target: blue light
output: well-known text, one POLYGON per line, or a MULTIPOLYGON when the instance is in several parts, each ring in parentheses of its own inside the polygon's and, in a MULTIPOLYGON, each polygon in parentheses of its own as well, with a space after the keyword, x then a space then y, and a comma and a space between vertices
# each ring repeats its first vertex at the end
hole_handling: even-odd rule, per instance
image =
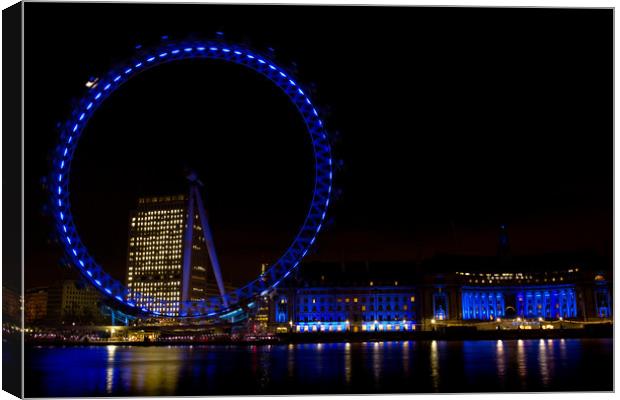
POLYGON ((115 296, 115 298, 119 301, 123 302, 123 299, 119 296, 115 296))
POLYGON ((126 304, 131 307, 135 307, 135 304, 131 302, 127 302, 126 304))
POLYGON ((99 286, 101 286, 101 282, 100 281, 95 279, 94 282, 99 286))
POLYGON ((105 290, 108 294, 112 294, 111 290, 109 288, 105 288, 105 290))
POLYGON ((71 239, 68 237, 66 237, 67 242, 70 244, 72 244, 71 239))
MULTIPOLYGON (((193 58, 204 56, 236 63, 254 69, 268 78, 272 78, 274 83, 281 89, 298 108, 308 128, 316 156, 315 161, 315 193, 311 205, 312 215, 322 215, 322 219, 308 218, 285 254, 269 268, 273 278, 271 286, 255 280, 239 290, 240 300, 250 300, 262 290, 261 294, 267 294, 292 272, 300 263, 301 259, 307 255, 310 247, 316 243, 317 235, 322 228, 322 221, 326 218, 326 214, 333 175, 331 171, 332 161, 329 156, 331 151, 327 137, 322 129, 323 121, 319 118, 317 109, 312 107, 312 103, 295 81, 293 76, 289 76, 270 61, 243 49, 238 50, 236 45, 223 45, 223 48, 215 47, 215 41, 194 47, 166 46, 151 51, 152 56, 128 65, 135 65, 135 69, 130 67, 123 70, 127 78, 145 63, 156 65, 165 62, 164 58, 171 54, 177 54, 184 51, 188 55, 174 58, 193 58), (253 65, 248 60, 254 60, 269 67, 269 70, 253 65), (220 50, 224 53, 235 53, 235 57, 214 53, 220 50), (285 79, 274 79, 275 75, 272 70, 285 79), (302 106, 303 100, 312 108, 302 106), (212 52, 198 54, 208 49, 212 52), (310 109, 315 116, 310 117, 310 109), (327 196, 324 195, 327 187, 327 196)), ((106 98, 101 96, 115 90, 119 85, 103 82, 101 91, 89 102, 87 97, 78 104, 87 104, 86 109, 75 109, 71 115, 77 115, 79 123, 86 120, 86 111, 90 111, 97 100, 106 98)), ((91 263, 87 252, 71 224, 74 246, 69 246, 62 241, 67 251, 76 255, 79 247, 81 260, 74 259, 83 267, 82 273, 93 278, 91 270, 86 272, 84 262, 91 263)), ((214 304, 206 301, 195 313, 195 317, 230 316, 243 311, 241 309, 212 311, 214 304)), ((60 165, 60 169, 72 161, 74 151, 69 152, 68 146, 72 141, 73 136, 67 135, 63 138, 67 145, 64 149, 64 153, 58 152, 54 154, 55 158, 53 165, 60 165)), ((67 214, 67 222, 72 220, 68 204, 63 204, 63 200, 57 198, 52 204, 59 207, 57 213, 62 216, 59 222, 65 220, 63 213, 67 214)), ((108 293, 113 288, 116 293, 126 293, 126 289, 116 290, 119 283, 104 274, 108 293)), ((66 233, 62 236, 71 244, 71 240, 67 235, 67 225, 58 224, 56 228, 66 233)), ((155 313, 144 307, 143 311, 148 314, 176 316, 176 313, 164 314, 162 309, 155 313)), ((58 196, 62 197, 63 188, 67 188, 67 196, 69 196, 68 187, 57 185, 58 196)), ((122 81, 122 76, 116 73, 112 75, 114 83, 122 81)), ((85 127, 72 121, 74 132, 85 127)), ((62 175, 57 173, 58 182, 69 182, 62 175)), ((94 272, 100 271, 100 267, 93 261, 94 272)), ((92 283, 102 287, 102 282, 97 281, 92 283)))

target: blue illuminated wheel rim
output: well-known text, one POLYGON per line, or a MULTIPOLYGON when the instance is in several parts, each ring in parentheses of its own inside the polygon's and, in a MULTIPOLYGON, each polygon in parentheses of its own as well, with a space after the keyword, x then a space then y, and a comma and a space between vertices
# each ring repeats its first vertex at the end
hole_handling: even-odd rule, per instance
MULTIPOLYGON (((136 56, 128 62, 112 70, 100 79, 96 87, 90 89, 73 110, 71 116, 61 129, 60 144, 53 155, 52 182, 51 188, 55 223, 60 240, 71 262, 89 282, 106 296, 133 314, 160 317, 228 318, 242 312, 245 306, 252 305, 251 300, 257 296, 267 295, 297 267, 313 245, 324 224, 332 190, 332 166, 331 149, 326 131, 317 109, 305 91, 292 75, 268 58, 244 46, 219 40, 172 42, 136 56), (128 290, 123 284, 106 273, 90 254, 79 237, 70 208, 69 187, 69 176, 73 156, 83 130, 94 113, 107 97, 128 80, 146 70, 165 63, 196 58, 220 60, 247 67, 268 78, 285 93, 298 110, 305 122, 313 148, 315 164, 315 178, 314 191, 309 211, 299 232, 284 254, 259 277, 232 293, 227 293, 229 308, 223 308, 221 297, 215 297, 199 302, 181 302, 179 314, 157 312, 128 301, 128 290)), ((164 300, 149 298, 133 292, 133 297, 149 301, 159 307, 168 305, 164 300)))

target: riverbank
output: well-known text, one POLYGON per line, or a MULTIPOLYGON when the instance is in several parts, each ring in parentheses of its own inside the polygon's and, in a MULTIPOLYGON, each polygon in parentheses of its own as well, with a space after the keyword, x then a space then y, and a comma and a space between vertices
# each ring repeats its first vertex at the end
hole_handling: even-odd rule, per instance
POLYGON ((117 340, 95 341, 37 340, 32 339, 26 340, 26 344, 31 346, 44 345, 59 345, 63 346, 82 345, 98 345, 102 346, 113 345, 144 346, 193 345, 250 345, 273 344, 304 343, 361 342, 370 342, 423 340, 502 340, 535 339, 586 338, 613 338, 613 324, 600 324, 587 326, 581 329, 566 329, 498 330, 479 330, 468 328, 439 329, 432 331, 393 332, 321 332, 299 333, 283 333, 267 338, 235 339, 225 336, 208 340, 168 340, 162 337, 155 341, 131 341, 117 340))

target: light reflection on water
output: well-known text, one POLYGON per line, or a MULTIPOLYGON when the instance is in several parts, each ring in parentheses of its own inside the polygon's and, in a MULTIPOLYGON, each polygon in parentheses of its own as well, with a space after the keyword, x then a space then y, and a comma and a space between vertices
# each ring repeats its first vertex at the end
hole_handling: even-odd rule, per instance
POLYGON ((347 342, 346 344, 345 342, 345 380, 347 384, 351 383, 352 372, 351 359, 351 343, 347 342))
POLYGON ((497 340, 496 347, 497 372, 498 377, 502 386, 504 386, 505 381, 506 367, 504 349, 504 345, 502 340, 497 340))
POLYGON ((431 371, 432 384, 434 391, 438 391, 439 387, 439 381, 440 377, 439 372, 439 358, 437 341, 433 340, 431 343, 431 353, 430 357, 431 371))
POLYGON ((48 396, 164 395, 327 393, 431 392, 482 391, 612 390, 612 339, 560 339, 556 340, 435 341, 298 344, 259 346, 206 346, 130 347, 126 346, 54 347, 26 348, 26 393, 27 397, 48 396))

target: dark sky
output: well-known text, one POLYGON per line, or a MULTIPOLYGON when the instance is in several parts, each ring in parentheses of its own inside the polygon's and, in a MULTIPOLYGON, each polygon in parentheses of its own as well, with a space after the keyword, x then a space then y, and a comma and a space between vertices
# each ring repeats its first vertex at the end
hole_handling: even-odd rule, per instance
MULTIPOLYGON (((316 88, 313 98, 327 115, 326 124, 336 140, 334 151, 342 166, 336 173, 336 188, 343 193, 330 211, 331 222, 310 258, 317 260, 415 260, 441 252, 477 254, 495 254, 499 224, 508 224, 513 254, 587 250, 610 257, 612 237, 612 49, 613 15, 611 10, 418 8, 180 5, 56 4, 26 3, 26 53, 26 287, 44 284, 60 274, 58 246, 51 241, 51 223, 44 213, 45 196, 40 180, 49 170, 49 154, 57 139, 56 124, 68 116, 73 101, 85 92, 84 82, 132 55, 137 44, 148 46, 167 34, 170 39, 190 37, 212 38, 221 30, 230 41, 247 43, 295 73, 300 84, 316 88)), ((75 156, 71 178, 73 212, 80 235, 97 260, 116 277, 124 280, 128 216, 138 196, 185 191, 183 172, 188 165, 199 171, 225 279, 239 284, 257 272, 261 262, 272 262, 286 249, 303 220, 312 194, 312 152, 301 118, 282 92, 263 77, 242 67, 211 61, 184 61, 151 69, 126 84, 105 102, 88 124, 75 156)))

